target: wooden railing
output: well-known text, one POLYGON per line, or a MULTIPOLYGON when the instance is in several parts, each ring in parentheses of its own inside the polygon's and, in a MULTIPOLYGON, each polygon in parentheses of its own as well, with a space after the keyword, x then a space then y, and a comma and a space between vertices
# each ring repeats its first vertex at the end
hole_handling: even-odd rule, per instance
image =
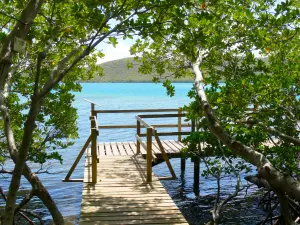
POLYGON ((162 145, 160 141, 159 136, 173 135, 177 135, 180 142, 181 140, 181 135, 187 135, 191 132, 182 132, 182 127, 190 127, 191 125, 182 123, 182 119, 185 115, 181 108, 177 109, 141 109, 119 110, 96 110, 95 107, 97 104, 89 100, 85 99, 87 101, 91 104, 90 123, 91 121, 91 133, 77 157, 70 170, 63 181, 66 182, 82 182, 84 179, 70 179, 72 174, 84 153, 90 145, 91 150, 92 172, 92 176, 91 183, 97 183, 97 164, 99 161, 97 154, 97 138, 101 132, 100 129, 120 129, 124 128, 131 129, 137 129, 137 135, 136 133, 137 143, 137 154, 140 154, 140 148, 141 146, 147 150, 147 180, 150 182, 152 179, 152 160, 156 158, 152 151, 152 137, 154 136, 157 143, 162 153, 162 155, 168 166, 173 178, 176 177, 173 169, 166 154, 162 145), (98 125, 97 120, 98 120, 97 115, 100 114, 112 114, 135 113, 148 113, 153 112, 157 113, 162 112, 166 113, 173 112, 177 112, 177 114, 154 114, 142 115, 136 116, 137 122, 135 125, 98 125), (178 124, 156 124, 150 125, 143 120, 143 118, 164 118, 167 117, 178 117, 178 124), (156 128, 175 128, 178 127, 178 132, 157 132, 156 128), (141 133, 141 128, 146 128, 147 130, 146 134, 141 133), (145 144, 140 137, 146 137, 147 140, 145 144))
POLYGON ((186 126, 191 127, 191 125, 187 124, 181 124, 182 119, 185 115, 181 109, 177 109, 178 113, 176 114, 160 114, 138 115, 136 116, 137 122, 137 132, 136 137, 137 141, 136 146, 137 144, 137 154, 139 154, 141 146, 146 150, 147 170, 147 181, 150 182, 152 181, 152 161, 156 159, 156 157, 153 153, 152 148, 152 137, 154 137, 163 157, 164 161, 165 161, 172 176, 172 179, 176 179, 176 175, 167 155, 161 142, 159 136, 168 136, 177 135, 180 142, 183 135, 188 135, 192 132, 181 132, 181 128, 186 126), (143 118, 169 118, 172 117, 178 117, 178 124, 174 127, 178 127, 178 132, 158 132, 156 128, 154 128, 158 126, 148 124, 143 118), (141 128, 142 126, 146 128, 146 133, 141 133, 141 128), (146 137, 146 143, 143 142, 142 137, 146 137))

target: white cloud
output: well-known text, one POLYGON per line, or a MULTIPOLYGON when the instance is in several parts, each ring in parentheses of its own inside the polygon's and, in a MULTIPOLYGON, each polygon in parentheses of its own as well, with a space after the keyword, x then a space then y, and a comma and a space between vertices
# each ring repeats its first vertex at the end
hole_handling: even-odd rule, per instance
POLYGON ((97 48, 105 54, 104 58, 98 58, 97 63, 98 64, 104 63, 105 62, 119 59, 128 57, 132 56, 130 54, 130 47, 133 43, 133 41, 127 41, 119 40, 119 42, 116 47, 114 47, 110 44, 103 44, 97 48))

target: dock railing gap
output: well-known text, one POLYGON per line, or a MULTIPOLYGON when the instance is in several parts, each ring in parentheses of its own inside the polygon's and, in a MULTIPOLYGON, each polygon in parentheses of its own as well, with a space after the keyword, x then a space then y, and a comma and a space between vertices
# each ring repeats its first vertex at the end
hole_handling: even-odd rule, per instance
POLYGON ((194 123, 188 123, 182 124, 182 117, 186 116, 182 108, 164 109, 141 109, 119 110, 103 110, 95 109, 95 105, 99 105, 89 100, 85 99, 87 101, 91 104, 90 121, 91 126, 90 131, 90 135, 85 144, 81 150, 67 175, 63 181, 66 182, 82 182, 84 179, 70 179, 71 176, 77 165, 84 153, 90 145, 90 151, 92 174, 91 182, 95 184, 97 183, 97 164, 100 162, 97 154, 99 130, 102 129, 120 129, 124 128, 129 129, 136 129, 136 155, 141 154, 141 148, 145 149, 147 166, 146 172, 147 182, 152 182, 152 162, 158 159, 157 158, 152 149, 153 143, 153 136, 163 159, 166 163, 172 177, 162 178, 160 179, 175 179, 176 176, 168 157, 160 140, 160 136, 177 136, 177 139, 180 143, 182 139, 182 135, 188 135, 192 132, 181 131, 183 127, 189 127, 194 130, 194 123), (97 122, 102 117, 97 114, 115 114, 118 113, 140 113, 135 116, 136 120, 136 125, 103 125, 99 126, 97 122), (155 124, 151 125, 144 119, 167 118, 175 118, 179 118, 177 124, 155 124), (177 132, 158 132, 156 128, 177 128, 177 132), (140 114, 141 113, 163 113, 161 114, 140 114), (146 132, 142 133, 141 128, 146 128, 146 132), (146 137, 146 142, 143 141, 142 137, 146 137))

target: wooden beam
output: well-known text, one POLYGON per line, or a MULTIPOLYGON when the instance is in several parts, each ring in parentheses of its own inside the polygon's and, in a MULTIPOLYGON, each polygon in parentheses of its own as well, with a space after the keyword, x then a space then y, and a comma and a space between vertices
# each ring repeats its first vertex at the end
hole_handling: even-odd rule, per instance
POLYGON ((96 124, 96 120, 95 119, 91 119, 91 142, 92 142, 91 146, 92 164, 92 183, 97 183, 97 161, 98 163, 97 154, 97 130, 95 128, 96 124))
MULTIPOLYGON (((137 128, 137 125, 102 125, 97 127, 100 129, 114 129, 131 128, 137 128)), ((151 126, 159 128, 171 128, 175 127, 174 128, 178 127, 178 124, 155 124, 151 125, 151 126)), ((191 124, 181 124, 181 127, 191 127, 191 124)), ((145 126, 140 126, 143 127, 145 126)))
POLYGON ((154 130, 154 136, 157 143, 159 147, 162 154, 163 158, 165 161, 173 178, 174 179, 176 179, 176 175, 172 166, 167 155, 166 154, 166 153, 162 144, 156 130, 154 130))
POLYGON ((143 127, 144 126, 146 128, 150 128, 151 126, 142 119, 141 118, 141 117, 137 115, 136 117, 137 121, 139 121, 143 127))
POLYGON ((178 111, 177 107, 176 109, 141 109, 125 110, 95 110, 95 113, 130 113, 147 112, 176 112, 178 111))
POLYGON ((150 127, 148 128, 147 129, 147 153, 146 157, 147 161, 147 182, 152 182, 152 128, 150 127))
POLYGON ((144 140, 140 139, 142 138, 137 135, 136 136, 137 142, 139 142, 142 147, 146 150, 147 150, 147 145, 142 141, 144 140))
POLYGON ((85 180, 81 179, 63 179, 62 182, 82 182, 85 180))
POLYGON ((184 117, 187 115, 184 113, 180 114, 153 114, 149 115, 151 114, 147 115, 137 115, 141 118, 163 118, 168 117, 166 118, 171 117, 184 117))
MULTIPOLYGON (((183 135, 188 135, 192 133, 190 132, 158 132, 157 134, 160 136, 175 136, 180 134, 183 135)), ((144 133, 142 133, 138 136, 140 137, 144 137, 147 135, 144 133)))
POLYGON ((71 168, 66 176, 64 180, 67 181, 71 180, 69 179, 76 167, 82 157, 84 153, 91 141, 91 135, 90 135, 85 143, 83 147, 79 153, 76 159, 71 168))
MULTIPOLYGON (((178 116, 178 132, 181 132, 182 130, 182 125, 181 122, 182 124, 182 120, 181 116, 178 116)), ((178 141, 181 141, 182 138, 181 134, 178 134, 178 141)), ((182 110, 180 107, 178 110, 178 114, 181 115, 182 114, 182 110)))
POLYGON ((102 106, 96 103, 91 101, 91 100, 84 98, 84 100, 92 104, 100 106, 102 106))
MULTIPOLYGON (((141 132, 141 126, 140 121, 137 120, 137 127, 136 125, 137 130, 137 134, 135 135, 139 136, 141 132)), ((140 154, 140 143, 138 139, 136 145, 137 146, 137 150, 136 154, 140 154)))

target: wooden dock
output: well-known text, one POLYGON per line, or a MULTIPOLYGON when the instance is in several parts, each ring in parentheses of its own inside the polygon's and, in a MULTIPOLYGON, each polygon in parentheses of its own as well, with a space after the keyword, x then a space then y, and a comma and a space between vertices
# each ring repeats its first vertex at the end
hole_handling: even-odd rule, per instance
POLYGON ((90 158, 92 157, 87 157, 85 169, 81 208, 80 225, 103 224, 188 224, 175 204, 160 182, 157 177, 153 177, 152 182, 147 182, 146 169, 146 160, 140 155, 120 155, 118 156, 108 156, 100 157, 98 168, 98 176, 97 184, 90 184, 91 180, 92 168, 90 158))
MULTIPOLYGON (((137 147, 136 142, 107 142, 103 143, 98 143, 97 154, 100 158, 103 156, 124 156, 128 155, 130 156, 135 155, 137 151, 137 147)), ((167 155, 170 157, 179 157, 180 155, 180 151, 184 146, 185 148, 184 144, 178 141, 172 140, 161 140, 161 142, 167 155)), ((162 158, 162 155, 159 146, 157 142, 152 142, 152 150, 154 155, 158 158, 162 158)), ((146 151, 143 147, 142 149, 141 147, 140 152, 142 156, 146 156, 146 151)))
POLYGON ((187 135, 191 133, 190 131, 182 131, 182 127, 190 127, 192 131, 195 126, 193 122, 190 124, 182 124, 182 117, 186 117, 181 109, 148 109, 126 110, 95 110, 95 103, 91 102, 91 113, 90 120, 91 124, 90 135, 77 157, 70 170, 63 181, 66 182, 84 182, 83 188, 80 221, 80 225, 105 224, 188 224, 178 208, 166 191, 158 179, 176 179, 176 175, 169 160, 170 157, 181 157, 181 149, 185 147, 181 142, 182 135, 187 135), (121 129, 136 129, 135 142, 111 142, 103 143, 98 143, 99 129, 121 129), (136 120, 136 125, 114 125, 116 124, 98 126, 97 118, 97 114, 110 113, 148 113, 156 113, 152 114, 133 115, 136 120), (152 172, 152 163, 158 160, 164 160, 170 172, 170 177, 159 178, 154 176, 152 172), (85 166, 84 179, 72 179, 70 178, 80 160, 87 150, 85 166), (167 118, 169 117, 178 118, 178 124, 150 124, 145 120, 159 118, 167 118), (178 129, 174 132, 161 132, 156 129, 165 127, 178 129), (177 140, 161 140, 160 136, 177 136, 177 140), (170 115, 169 112, 177 112, 170 115), (156 114, 163 112, 163 114, 156 114))

